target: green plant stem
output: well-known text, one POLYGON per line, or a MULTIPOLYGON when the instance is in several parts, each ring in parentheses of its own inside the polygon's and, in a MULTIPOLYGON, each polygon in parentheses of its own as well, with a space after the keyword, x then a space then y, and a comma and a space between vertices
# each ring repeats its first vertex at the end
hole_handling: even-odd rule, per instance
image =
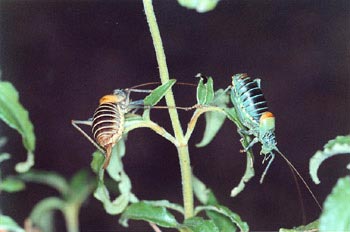
MULTIPOLYGON (((165 96, 166 103, 169 108, 168 109, 175 137, 178 142, 177 150, 178 150, 181 173, 184 207, 184 214, 185 218, 189 218, 193 216, 193 200, 192 177, 188 146, 186 141, 184 135, 180 122, 177 111, 174 107, 176 106, 174 96, 171 88, 165 96)), ((161 81, 163 84, 169 81, 169 75, 166 60, 165 54, 158 26, 152 4, 152 0, 143 0, 144 7, 146 16, 154 46, 158 65, 159 67, 159 72, 161 81)))
POLYGON ((184 146, 177 147, 178 151, 180 164, 182 183, 183 198, 184 204, 184 213, 185 219, 189 218, 194 216, 194 204, 193 197, 192 176, 192 172, 190 164, 190 158, 189 154, 188 145, 184 146))
POLYGON ((185 140, 188 142, 192 134, 198 120, 200 116, 204 113, 211 111, 216 111, 220 112, 225 113, 221 108, 213 106, 202 106, 202 108, 200 108, 196 109, 193 115, 188 124, 188 125, 185 136, 185 140))
POLYGON ((139 122, 131 125, 131 126, 126 127, 124 133, 127 133, 134 129, 143 127, 148 128, 152 130, 175 145, 176 146, 178 146, 178 141, 162 127, 152 121, 148 120, 149 121, 143 120, 139 122))
POLYGON ((69 204, 67 203, 64 208, 63 211, 64 216, 67 230, 69 232, 79 232, 79 206, 75 204, 69 204))
MULTIPOLYGON (((169 81, 169 75, 167 66, 166 62, 166 58, 162 42, 160 33, 154 12, 152 2, 152 0, 143 0, 145 12, 150 31, 152 37, 153 43, 155 50, 157 61, 159 67, 159 71, 160 77, 162 84, 163 84, 169 81)), ((171 89, 165 95, 166 104, 169 108, 169 112, 174 132, 177 139, 183 138, 183 133, 177 111, 175 108, 175 101, 173 93, 171 89)))

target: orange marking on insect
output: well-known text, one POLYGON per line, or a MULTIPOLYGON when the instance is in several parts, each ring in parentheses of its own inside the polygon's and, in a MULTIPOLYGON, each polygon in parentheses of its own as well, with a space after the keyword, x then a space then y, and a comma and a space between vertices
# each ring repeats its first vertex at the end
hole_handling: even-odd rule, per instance
POLYGON ((100 97, 99 103, 100 105, 104 103, 114 103, 118 102, 118 97, 115 95, 107 95, 103 96, 101 99, 100 97))
POLYGON ((268 118, 274 118, 274 115, 270 112, 267 111, 267 112, 262 113, 261 118, 260 116, 260 121, 262 121, 268 118))

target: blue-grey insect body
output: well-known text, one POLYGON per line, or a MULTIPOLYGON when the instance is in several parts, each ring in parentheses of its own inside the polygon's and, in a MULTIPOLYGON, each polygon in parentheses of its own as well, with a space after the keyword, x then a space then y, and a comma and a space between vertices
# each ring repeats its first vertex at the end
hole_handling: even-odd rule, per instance
POLYGON ((272 113, 268 111, 267 103, 261 90, 260 79, 255 79, 253 80, 245 74, 237 74, 232 77, 231 100, 235 108, 238 118, 245 128, 240 128, 240 132, 244 134, 251 135, 254 137, 250 143, 245 149, 245 151, 252 147, 255 143, 259 142, 262 144, 261 153, 265 155, 264 161, 269 158, 271 158, 262 176, 261 181, 262 181, 268 169, 274 158, 273 150, 277 150, 277 143, 275 137, 275 119, 272 113))
POLYGON ((250 143, 243 149, 246 151, 253 146, 256 142, 261 142, 261 154, 265 155, 264 160, 265 162, 269 158, 269 162, 264 171, 259 182, 262 182, 275 156, 273 151, 276 151, 288 164, 292 171, 294 171, 304 184, 317 204, 320 209, 323 210, 317 199, 304 179, 292 163, 288 160, 286 156, 281 153, 277 147, 277 144, 275 136, 275 118, 273 114, 268 111, 268 107, 260 86, 260 79, 255 79, 253 80, 245 74, 237 74, 232 77, 232 84, 230 87, 230 96, 240 123, 245 127, 237 130, 243 134, 249 135, 253 137, 250 143))

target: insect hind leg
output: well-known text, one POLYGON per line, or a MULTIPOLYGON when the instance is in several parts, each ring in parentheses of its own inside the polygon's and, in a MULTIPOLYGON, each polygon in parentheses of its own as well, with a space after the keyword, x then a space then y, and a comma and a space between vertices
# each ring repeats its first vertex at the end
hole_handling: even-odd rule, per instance
POLYGON ((100 151, 104 154, 106 153, 104 149, 95 142, 85 131, 81 129, 82 128, 77 125, 85 125, 92 126, 92 120, 91 119, 87 120, 72 120, 71 122, 74 127, 87 139, 88 139, 90 143, 91 143, 100 151))
POLYGON ((250 149, 258 142, 260 141, 256 138, 255 138, 244 148, 244 152, 246 152, 250 149))
POLYGON ((269 160, 269 161, 261 177, 259 182, 262 184, 264 180, 264 178, 269 168, 275 157, 275 154, 271 152, 269 155, 264 157, 263 162, 263 163, 268 160, 269 160))

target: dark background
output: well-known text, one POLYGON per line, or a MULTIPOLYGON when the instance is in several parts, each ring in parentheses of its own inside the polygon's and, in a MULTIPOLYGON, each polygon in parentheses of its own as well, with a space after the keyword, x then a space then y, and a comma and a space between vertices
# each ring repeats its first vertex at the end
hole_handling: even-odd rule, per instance
MULTIPOLYGON (((321 185, 315 187, 308 174, 308 159, 329 140, 336 136, 349 133, 349 61, 349 1, 277 1, 221 1, 215 10, 203 15, 180 7, 175 0, 153 2, 165 48, 170 76, 184 82, 196 82, 193 76, 199 72, 214 76, 215 88, 224 88, 229 85, 231 76, 236 73, 247 72, 250 76, 262 78, 262 87, 270 107, 277 119, 276 133, 279 147, 304 176, 322 203, 338 178, 346 174, 345 165, 350 161, 344 157, 331 158, 320 168, 321 185)), ((57 171, 68 178, 81 168, 88 168, 94 147, 71 126, 70 119, 86 119, 92 116, 100 97, 117 88, 125 88, 141 83, 158 80, 158 71, 153 46, 143 10, 142 1, 76 1, 72 2, 50 1, 1 1, 1 61, 2 79, 11 81, 20 92, 20 100, 30 113, 30 117, 34 124, 37 141, 35 169, 57 171)), ((256 175, 249 183, 243 193, 233 199, 229 197, 231 188, 237 185, 244 171, 246 157, 238 152, 241 148, 235 126, 227 121, 218 135, 207 148, 196 149, 193 145, 200 141, 205 122, 201 119, 190 143, 191 158, 194 173, 213 189, 219 199, 248 222, 252 230, 276 230, 280 227, 291 227, 302 223, 300 207, 296 189, 288 167, 281 157, 277 156, 263 184, 257 183, 264 168, 261 156, 256 156, 256 175)), ((131 132, 127 142, 127 154, 123 161, 127 172, 132 180, 134 193, 141 199, 168 199, 173 202, 182 203, 180 176, 176 149, 160 137, 145 128, 131 132)), ((128 230, 118 225, 118 217, 107 215, 99 202, 92 197, 83 207, 80 215, 81 231, 151 231, 146 223, 131 222, 128 230)), ((37 201, 58 193, 46 187, 32 184, 23 193, 11 194, 1 193, 2 212, 22 222, 37 201)), ((14 155, 11 165, 6 166, 5 174, 13 173, 12 167, 14 163, 25 159, 25 152, 18 134, 1 123, 1 134, 8 136, 9 142, 3 150, 14 155)), ((195 103, 195 88, 182 86, 174 88, 178 105, 190 105, 195 103)), ((309 222, 318 217, 320 212, 310 196, 302 186, 307 218, 309 222)), ((153 114, 156 121, 170 129, 166 112, 153 110, 153 114)), ((62 216, 58 213, 57 231, 64 231, 62 216)), ((182 111, 183 126, 187 123, 192 113, 182 111)), ((255 149, 257 155, 261 148, 257 145, 255 149)))

